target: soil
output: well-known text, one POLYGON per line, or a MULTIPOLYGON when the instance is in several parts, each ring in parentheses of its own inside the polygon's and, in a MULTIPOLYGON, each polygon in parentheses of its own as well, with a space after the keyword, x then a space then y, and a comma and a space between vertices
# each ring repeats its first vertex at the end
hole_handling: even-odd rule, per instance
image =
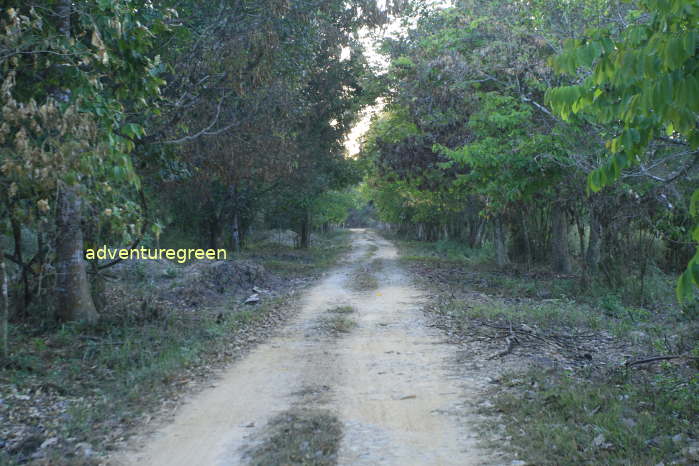
POLYGON ((476 427, 482 421, 476 409, 490 380, 483 372, 464 367, 463 354, 420 310, 425 303, 425 292, 416 287, 398 261, 396 247, 371 230, 353 230, 353 247, 348 256, 316 285, 306 291, 300 301, 300 312, 272 338, 229 367, 209 388, 194 395, 180 407, 173 418, 152 433, 134 437, 128 448, 112 456, 109 464, 126 466, 147 464, 153 466, 228 465, 253 463, 250 453, 269 435, 271 423, 282 414, 299 410, 319 410, 338 420, 342 427, 335 460, 341 465, 453 465, 502 464, 510 461, 480 446, 476 427), (345 309, 343 331, 325 332, 321 323, 335 316, 340 305, 345 309), (378 287, 364 290, 354 285, 358 272, 374 274, 378 287), (381 259, 382 267, 369 267, 374 259, 381 259))

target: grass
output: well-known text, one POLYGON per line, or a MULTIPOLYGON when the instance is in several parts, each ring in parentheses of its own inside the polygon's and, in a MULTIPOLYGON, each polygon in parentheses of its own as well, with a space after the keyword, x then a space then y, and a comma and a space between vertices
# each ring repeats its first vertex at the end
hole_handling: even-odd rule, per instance
POLYGON ((288 465, 313 466, 331 466, 337 464, 337 456, 342 436, 342 425, 336 415, 329 411, 318 409, 300 409, 296 408, 283 412, 272 419, 266 427, 267 431, 261 444, 247 452, 248 465, 253 466, 288 465))
POLYGON ((370 244, 367 249, 367 251, 365 255, 366 258, 371 258, 376 252, 380 248, 375 244, 370 244))
POLYGON ((351 275, 350 280, 350 285, 353 290, 358 291, 369 291, 378 288, 379 284, 377 279, 372 272, 366 269, 360 269, 351 275))
POLYGON ((327 312, 331 313, 342 314, 350 314, 355 312, 356 311, 354 307, 349 305, 344 305, 328 309, 327 312))
POLYGON ((478 264, 491 263, 494 255, 491 245, 487 245, 483 248, 470 248, 465 244, 457 241, 449 240, 442 240, 435 242, 426 242, 416 241, 396 240, 400 245, 402 252, 402 259, 406 261, 418 261, 457 262, 469 264, 478 264))
POLYGON ((327 309, 325 314, 319 321, 319 328, 323 331, 335 335, 343 333, 348 333, 352 330, 357 327, 357 322, 347 316, 357 311, 353 306, 347 305, 343 305, 327 309))
POLYGON ((357 327, 357 322, 343 315, 332 315, 334 316, 325 317, 321 319, 321 323, 320 327, 324 330, 334 334, 349 333, 353 329, 357 327))
MULTIPOLYGON (((173 383, 196 375, 192 372, 229 355, 237 332, 245 333, 267 318, 275 309, 285 303, 279 299, 252 310, 243 310, 232 314, 222 321, 213 315, 185 316, 165 315, 161 320, 145 322, 115 318, 101 321, 97 327, 83 327, 76 325, 64 325, 52 334, 46 334, 29 339, 14 352, 11 369, 2 370, 3 389, 13 387, 19 393, 30 395, 40 386, 49 387, 60 396, 50 401, 66 404, 65 410, 60 417, 45 419, 42 424, 45 430, 62 439, 72 438, 77 442, 109 445, 114 439, 112 432, 116 425, 136 423, 142 414, 152 407, 176 387, 173 383)), ((4 453, 4 457, 0 455, 0 464, 10 464, 23 458, 4 453)), ((53 464, 77 464, 78 458, 66 458, 53 464)))
MULTIPOLYGON (((527 347, 517 350, 522 369, 505 373, 489 395, 492 406, 483 410, 492 416, 487 424, 494 429, 504 426, 505 431, 494 446, 501 448, 509 446, 513 455, 529 464, 593 464, 608 465, 699 464, 699 364, 680 360, 623 368, 609 368, 595 360, 589 365, 541 369, 529 368, 527 351, 535 358, 537 351, 527 347)), ((580 289, 577 279, 557 277, 542 270, 500 273, 489 263, 473 259, 477 254, 460 256, 452 249, 432 243, 417 245, 411 242, 399 242, 403 261, 425 285, 442 295, 433 309, 453 333, 468 339, 480 321, 521 324, 556 333, 562 329, 573 333, 598 335, 604 332, 615 337, 608 351, 621 347, 616 359, 668 354, 699 354, 699 322, 691 317, 699 314, 692 303, 680 310, 672 296, 672 278, 655 273, 642 288, 634 283, 612 290, 598 284, 586 290, 580 289)))
MULTIPOLYGON (((210 368, 227 360, 246 344, 247 335, 278 317, 289 304, 286 298, 270 299, 255 307, 234 308, 233 302, 220 308, 173 311, 166 309, 152 315, 137 305, 139 296, 148 296, 148 286, 133 286, 133 304, 121 306, 104 317, 97 326, 66 325, 40 328, 27 324, 11 326, 12 358, 7 366, 0 369, 0 396, 3 400, 4 415, 12 415, 15 423, 24 424, 43 440, 50 437, 59 437, 58 456, 51 465, 78 465, 84 459, 70 456, 79 442, 89 442, 98 453, 119 441, 127 427, 138 423, 144 414, 152 412, 190 380, 208 374, 210 368), (31 412, 46 413, 46 417, 38 418, 31 412)), ((308 251, 297 251, 286 248, 267 250, 259 244, 246 254, 285 264, 285 277, 307 276, 309 270, 317 273, 331 266, 339 255, 348 249, 349 233, 341 232, 325 237, 308 251)), ((0 451, 0 464, 16 464, 25 460, 36 448, 21 454, 10 454, 3 447, 0 451)), ((168 277, 177 277, 178 269, 165 271, 168 277)))
POLYGON ((373 260, 366 265, 359 268, 351 275, 350 280, 351 281, 350 286, 354 291, 368 291, 373 290, 379 287, 379 282, 376 276, 384 267, 384 261, 378 258, 373 260))
POLYGON ((489 414, 500 414, 514 446, 513 452, 531 464, 598 464, 635 465, 678 464, 695 464, 699 459, 697 437, 697 420, 699 416, 699 377, 679 378, 666 374, 648 374, 631 369, 627 371, 620 370, 584 377, 562 373, 554 374, 536 371, 510 376, 503 381, 506 388, 496 395, 489 414))
POLYGON ((495 300, 483 303, 477 302, 470 302, 457 299, 445 302, 441 309, 455 319, 459 320, 478 319, 499 320, 510 321, 514 323, 523 323, 532 324, 542 327, 581 327, 591 329, 599 329, 605 326, 612 326, 608 322, 604 322, 603 318, 593 312, 586 306, 580 306, 570 302, 540 302, 520 303, 515 305, 502 301, 495 300))
POLYGON ((247 245, 245 250, 239 257, 253 260, 260 262, 267 270, 285 277, 316 274, 335 264, 340 255, 347 251, 349 247, 351 232, 344 230, 338 230, 320 235, 309 249, 297 249, 290 246, 269 241, 260 242, 247 245))

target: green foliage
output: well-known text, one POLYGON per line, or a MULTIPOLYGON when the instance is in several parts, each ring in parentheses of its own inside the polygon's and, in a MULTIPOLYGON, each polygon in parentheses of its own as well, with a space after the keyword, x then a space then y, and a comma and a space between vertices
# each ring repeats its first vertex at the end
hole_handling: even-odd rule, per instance
POLYGON ((473 142, 459 148, 451 150, 438 144, 436 149, 458 164, 467 167, 468 174, 460 177, 459 182, 467 185, 468 189, 481 196, 486 200, 486 209, 492 212, 503 211, 509 204, 524 200, 530 200, 533 194, 542 194, 555 180, 555 168, 543 158, 536 155, 556 150, 555 141, 547 135, 537 134, 532 119, 533 109, 512 97, 493 92, 483 94, 476 92, 473 97, 478 108, 470 117, 467 127, 471 132, 473 142))
MULTIPOLYGON (((687 144, 693 151, 699 147, 699 133, 696 122, 699 111, 699 66, 696 49, 699 38, 699 5, 691 0, 640 0, 629 14, 630 25, 618 33, 609 28, 596 28, 589 31, 584 38, 567 41, 565 49, 550 62, 558 72, 577 75, 580 67, 589 70, 580 84, 555 88, 548 91, 547 98, 555 112, 565 119, 576 113, 599 123, 619 125, 614 135, 606 144, 610 154, 605 164, 590 173, 588 183, 591 190, 597 191, 619 179, 624 168, 647 161, 647 147, 659 136, 664 135, 680 144, 687 144)), ((681 301, 690 297, 699 283, 699 252, 698 250, 677 283, 677 296, 681 301)), ((695 200, 699 197, 699 190, 694 190, 689 212, 697 219, 695 200)), ((699 241, 699 224, 695 223, 691 236, 694 241, 699 241)))
POLYGON ((407 261, 448 262, 460 262, 473 265, 487 263, 493 260, 493 252, 489 244, 484 245, 483 247, 475 248, 470 247, 462 241, 446 240, 440 240, 435 242, 409 241, 400 241, 400 245, 404 252, 401 256, 402 260, 407 261))
POLYGON ((135 232, 126 225, 141 222, 139 205, 123 194, 141 187, 131 155, 137 141, 145 135, 144 118, 158 112, 160 89, 166 82, 160 77, 160 60, 156 53, 155 30, 164 38, 170 32, 166 24, 170 14, 148 8, 142 8, 129 1, 116 1, 107 5, 88 2, 74 12, 67 29, 53 21, 50 8, 23 6, 5 9, 0 18, 1 27, 8 32, 0 39, 2 78, 0 102, 3 108, 3 122, 0 128, 0 166, 2 183, 8 187, 2 199, 15 221, 34 226, 51 212, 57 191, 62 183, 81 186, 82 196, 94 203, 105 227, 130 239, 135 232))
MULTIPOLYGON (((373 123, 365 139, 361 157, 371 161, 367 183, 373 190, 377 211, 383 220, 409 230, 409 223, 419 224, 418 238, 433 240, 448 232, 477 244, 484 217, 513 215, 525 203, 542 206, 568 187, 563 182, 580 175, 574 170, 565 171, 570 150, 560 136, 561 127, 536 103, 551 76, 544 59, 551 53, 544 40, 531 38, 530 16, 533 8, 505 2, 478 3, 463 1, 450 8, 433 11, 419 18, 416 26, 399 39, 385 41, 383 48, 392 60, 385 78, 389 90, 385 110, 373 123)), ((553 14, 552 9, 536 4, 538 19, 553 14)))
POLYGON ((348 216, 351 208, 357 205, 356 197, 352 191, 328 191, 316 198, 311 208, 313 217, 313 223, 317 226, 331 224, 339 224, 344 223, 348 216))

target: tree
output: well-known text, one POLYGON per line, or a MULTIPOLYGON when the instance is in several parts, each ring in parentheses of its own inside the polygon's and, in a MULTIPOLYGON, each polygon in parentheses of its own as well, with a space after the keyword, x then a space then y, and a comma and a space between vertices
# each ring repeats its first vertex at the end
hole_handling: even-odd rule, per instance
MULTIPOLYGON (((23 276, 43 270, 43 263, 50 260, 41 230, 49 230, 49 217, 55 216, 57 229, 54 241, 58 314, 62 319, 94 322, 97 317, 89 290, 83 258, 82 213, 86 207, 97 208, 98 216, 128 238, 130 224, 139 223, 140 212, 136 203, 123 202, 123 192, 140 187, 130 154, 135 140, 144 134, 143 127, 131 120, 132 115, 156 110, 159 87, 164 82, 157 76, 155 59, 149 53, 155 43, 149 26, 164 29, 164 15, 129 1, 105 2, 64 2, 47 2, 46 9, 4 1, 2 25, 7 32, 1 39, 3 78, 0 98, 3 106, 3 122, 0 128, 0 148, 3 191, 2 202, 6 205, 3 229, 8 219, 15 237, 15 253, 9 256, 20 267, 23 276), (31 259, 23 258, 21 225, 35 229, 38 253, 31 259), (120 208, 112 208, 117 201, 120 208)), ((29 283, 25 280, 25 294, 30 295, 29 283)))
MULTIPOLYGON (((274 200, 280 200, 294 217, 293 227, 308 241, 311 226, 309 212, 315 198, 327 190, 341 189, 351 169, 343 159, 342 142, 356 116, 365 92, 361 85, 367 70, 360 45, 354 36, 361 27, 371 27, 386 21, 386 11, 378 9, 375 1, 357 0, 351 2, 297 3, 293 4, 273 1, 223 3, 198 9, 195 3, 179 9, 181 20, 195 40, 191 47, 176 47, 170 79, 164 93, 167 99, 165 116, 156 124, 154 142, 160 137, 169 148, 176 144, 180 164, 168 164, 166 176, 158 180, 161 170, 156 171, 152 184, 169 200, 184 209, 172 209, 173 230, 190 223, 214 242, 221 243, 224 230, 235 231, 243 238, 256 213, 264 212, 274 200), (348 60, 340 59, 345 46, 352 51, 348 60), (203 202, 207 207, 205 216, 199 207, 203 202)), ((190 37, 183 37, 183 44, 189 44, 190 37)))
MULTIPOLYGON (((598 191, 621 178, 624 169, 637 165, 645 176, 649 174, 648 165, 653 165, 658 140, 674 146, 686 146, 683 150, 665 156, 679 161, 679 167, 657 179, 661 182, 670 182, 685 175, 697 160, 699 141, 697 122, 699 115, 699 64, 697 60, 699 5, 691 0, 638 0, 636 9, 629 12, 630 23, 620 32, 608 27, 592 29, 582 38, 569 40, 563 52, 551 61, 556 71, 577 77, 581 68, 586 71, 578 84, 551 89, 546 96, 555 112, 566 120, 573 114, 613 127, 607 145, 610 155, 603 165, 590 173, 587 184, 592 191, 598 191)), ((677 294, 680 300, 688 298, 699 284, 699 251, 697 251, 678 281, 677 294)), ((699 190, 693 190, 688 211, 695 219, 699 219, 699 190)), ((694 224, 691 234, 693 241, 699 241, 699 223, 694 224)))

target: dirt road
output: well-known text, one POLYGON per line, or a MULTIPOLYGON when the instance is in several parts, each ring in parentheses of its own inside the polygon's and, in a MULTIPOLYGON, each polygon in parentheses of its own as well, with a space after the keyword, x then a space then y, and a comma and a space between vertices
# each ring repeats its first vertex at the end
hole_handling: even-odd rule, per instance
POLYGON ((469 398, 478 390, 458 369, 456 348, 446 343, 438 330, 429 327, 419 308, 421 291, 413 286, 396 260, 397 250, 392 244, 371 231, 353 230, 353 251, 330 273, 304 296, 300 313, 272 340, 258 347, 242 360, 231 366, 212 387, 191 398, 176 414, 174 421, 143 441, 141 448, 124 454, 116 460, 116 464, 161 466, 228 465, 247 464, 244 451, 263 437, 267 422, 277 414, 293 407, 317 407, 335 413, 344 428, 338 455, 340 465, 465 465, 490 463, 476 444, 469 398), (357 287, 357 280, 373 275, 375 286, 357 287), (348 306, 345 314, 330 315, 337 306, 348 306), (339 323, 347 326, 336 333, 331 326, 339 323))

